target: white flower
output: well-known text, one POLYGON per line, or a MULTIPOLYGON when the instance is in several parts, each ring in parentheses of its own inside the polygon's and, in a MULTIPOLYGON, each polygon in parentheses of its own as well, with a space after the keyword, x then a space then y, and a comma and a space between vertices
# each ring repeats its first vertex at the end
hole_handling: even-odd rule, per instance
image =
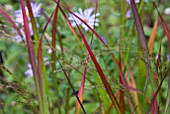
POLYGON ((157 60, 159 56, 160 55, 156 54, 155 59, 157 60))
POLYGON ((47 57, 44 57, 44 61, 46 66, 47 66, 51 63, 49 62, 47 57))
POLYGON ((170 7, 166 8, 164 12, 166 15, 170 15, 170 7))
MULTIPOLYGON (((39 17, 40 15, 39 16, 41 9, 41 4, 31 2, 31 5, 34 17, 39 17)), ((16 22, 21 24, 25 23, 23 21, 22 9, 20 7, 20 9, 15 11, 14 14, 16 18, 16 22)), ((26 13, 26 17, 27 15, 28 19, 30 19, 28 9, 29 8, 25 7, 26 13)))
POLYGON ((50 47, 48 50, 48 54, 51 54, 52 53, 52 49, 50 47))
MULTIPOLYGON (((28 66, 28 70, 25 71, 25 74, 28 78, 33 77, 33 73, 32 68, 30 63, 26 66, 28 66)), ((44 57, 44 61, 46 66, 47 66, 51 63, 49 62, 47 57, 44 57)))
MULTIPOLYGON (((94 26, 99 26, 98 21, 99 23, 99 19, 95 18, 95 14, 96 16, 96 17, 100 15, 99 13, 93 14, 92 16, 92 14, 94 10, 94 8, 89 8, 84 10, 84 13, 81 8, 79 8, 79 12, 73 12, 73 13, 83 20, 85 22, 92 28, 94 28, 94 26)), ((73 15, 72 14, 68 14, 71 16, 67 18, 73 23, 70 24, 74 27, 78 26, 76 25, 81 25, 85 30, 86 31, 90 30, 89 29, 85 24, 73 15)))

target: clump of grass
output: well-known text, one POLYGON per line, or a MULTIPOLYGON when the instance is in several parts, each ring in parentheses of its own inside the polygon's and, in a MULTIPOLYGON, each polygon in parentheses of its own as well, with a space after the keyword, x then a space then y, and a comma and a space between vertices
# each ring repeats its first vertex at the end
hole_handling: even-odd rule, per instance
MULTIPOLYGON (((83 2, 85 5, 78 1, 70 1, 66 3, 63 1, 57 0, 52 1, 50 11, 46 8, 47 2, 42 2, 41 17, 35 18, 31 4, 31 0, 20 0, 20 5, 22 10, 23 24, 18 26, 13 18, 5 11, 3 7, 0 7, 0 13, 24 41, 19 43, 5 39, 1 41, 3 45, 0 49, 7 49, 6 54, 6 60, 1 61, 0 80, 0 91, 2 91, 0 98, 2 111, 0 113, 29 113, 52 114, 56 113, 63 114, 74 113, 78 114, 83 113, 85 114, 94 113, 110 114, 115 113, 122 114, 137 113, 141 114, 144 112, 148 114, 150 113, 154 114, 165 113, 169 111, 169 83, 166 78, 169 74, 169 64, 168 59, 163 59, 162 52, 169 52, 164 49, 170 46, 170 38, 168 28, 163 18, 163 14, 160 13, 155 2, 147 2, 141 1, 138 5, 135 0, 130 0, 128 5, 125 0, 119 1, 97 1, 83 2), (144 10, 153 10, 159 14, 154 20, 155 24, 150 29, 149 39, 146 38, 145 27, 145 17, 144 10), (12 50, 8 45, 15 49, 15 45, 24 49, 19 52, 27 56, 18 62, 14 62, 19 55, 13 55, 8 51, 12 50), (33 78, 24 77, 24 68, 26 64, 25 60, 31 63, 33 78), (159 31, 162 31, 162 36, 167 37, 167 46, 163 46, 163 37, 160 41, 156 39, 159 31), (76 6, 91 7, 83 12, 81 8, 78 12, 74 12, 76 6), (45 66, 43 57, 47 56, 49 61, 50 66, 45 66), (131 8, 131 14, 133 13, 129 19, 126 18, 126 11, 131 8), (34 33, 31 37, 29 24, 31 24, 34 33), (154 6, 153 8, 146 8, 147 4, 154 6), (24 35, 21 30, 20 26, 24 27, 24 35), (122 14, 119 10, 118 5, 121 5, 122 14), (52 49, 50 53, 46 53, 48 49, 52 49), (158 58, 154 59, 154 55, 158 54, 158 58), (105 14, 104 8, 109 8, 105 14), (160 21, 162 23, 163 29, 159 25, 160 21), (12 96, 7 100, 6 95, 12 96), (160 47, 155 48, 157 42, 160 47), (21 68, 16 70, 15 65, 21 68), (85 14, 89 15, 87 20, 85 14), (115 12, 120 15, 114 15, 115 12), (168 85, 166 88, 163 84, 168 85), (158 20, 159 17, 161 21, 158 20)), ((12 32, 7 32, 10 37, 12 32)), ((7 35, 2 36, 7 38, 7 35)))

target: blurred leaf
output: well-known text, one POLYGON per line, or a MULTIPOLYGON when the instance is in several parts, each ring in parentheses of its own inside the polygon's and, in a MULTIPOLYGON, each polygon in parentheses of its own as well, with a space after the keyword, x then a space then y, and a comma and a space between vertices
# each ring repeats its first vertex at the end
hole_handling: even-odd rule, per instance
POLYGON ((156 35, 157 31, 158 23, 158 17, 155 22, 154 26, 152 30, 152 32, 149 39, 148 44, 149 52, 151 56, 152 54, 152 52, 153 48, 156 35))

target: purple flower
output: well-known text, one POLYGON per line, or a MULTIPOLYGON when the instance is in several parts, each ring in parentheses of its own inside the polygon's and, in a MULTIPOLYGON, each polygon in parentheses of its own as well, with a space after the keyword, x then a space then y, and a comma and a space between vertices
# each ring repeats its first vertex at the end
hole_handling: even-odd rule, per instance
MULTIPOLYGON (((41 9, 41 4, 36 3, 32 2, 31 1, 31 6, 33 13, 34 17, 39 17, 40 15, 39 16, 41 9)), ((20 7, 20 9, 15 11, 14 13, 16 20, 17 23, 23 24, 24 23, 23 20, 22 10, 20 7)), ((26 13, 26 15, 30 21, 30 19, 28 9, 29 8, 25 7, 26 13)))
MULTIPOLYGON (((21 36, 16 32, 17 31, 13 29, 12 32, 17 35, 15 37, 14 35, 14 40, 17 42, 23 42, 21 41, 26 40, 26 38, 24 30, 21 28, 20 30, 23 37, 22 39, 21 36)), ((33 31, 31 23, 29 23, 29 27, 31 36, 33 36, 33 31)))
POLYGON ((28 70, 25 71, 25 74, 28 78, 33 77, 33 73, 32 68, 30 63, 26 66, 28 66, 28 70))
MULTIPOLYGON (((128 10, 126 13, 126 18, 130 18, 131 16, 131 10, 128 10)), ((139 0, 134 0, 135 3, 139 3, 141 1, 139 0)), ((128 4, 130 4, 130 0, 126 0, 128 4)), ((148 0, 145 0, 145 2, 148 2, 148 0)))
MULTIPOLYGON (((28 66, 28 68, 25 72, 25 74, 28 78, 33 77, 33 73, 32 68, 30 63, 26 66, 28 66)), ((51 63, 49 62, 47 57, 44 57, 44 61, 46 66, 47 66, 51 63)))
MULTIPOLYGON (((139 3, 141 1, 139 0, 134 0, 135 3, 139 3)), ((129 5, 131 0, 125 0, 128 2, 129 5)), ((145 2, 148 2, 148 0, 145 0, 145 2)))
MULTIPOLYGON (((94 12, 94 8, 91 8, 85 9, 83 12, 81 8, 79 8, 79 12, 73 12, 73 13, 83 20, 85 22, 92 28, 94 28, 94 26, 99 26, 98 21, 99 23, 99 19, 95 18, 95 14, 96 16, 96 17, 100 15, 99 13, 94 14, 92 15, 93 10, 94 12)), ((71 16, 67 18, 73 23, 70 24, 74 27, 78 26, 76 25, 81 25, 85 30, 86 31, 90 30, 89 29, 85 24, 73 15, 72 14, 68 14, 71 16)))
POLYGON ((106 38, 103 36, 101 36, 102 39, 105 44, 107 44, 106 38))
POLYGON ((126 13, 126 18, 130 18, 131 16, 131 10, 128 10, 126 13))
MULTIPOLYGON (((20 42, 26 39, 26 38, 23 28, 24 21, 23 20, 22 10, 20 7, 20 9, 15 11, 14 13, 16 20, 15 20, 17 25, 21 24, 22 25, 20 30, 22 34, 23 38, 19 37, 21 36, 19 35, 18 34, 15 30, 11 31, 17 35, 15 36, 14 39, 16 42, 20 42)), ((39 17, 40 15, 39 16, 41 9, 41 4, 35 3, 36 2, 31 2, 31 6, 33 13, 34 17, 39 17)), ((31 36, 33 36, 33 31, 31 23, 29 23, 29 27, 31 36)), ((26 17, 27 15, 28 20, 30 20, 28 9, 29 8, 25 7, 26 13, 26 17)))
MULTIPOLYGON (((165 58, 166 62, 170 62, 170 54, 166 54, 165 58)), ((158 53, 155 58, 156 58, 157 61, 158 58, 158 53)))
POLYGON ((169 62, 170 62, 170 54, 167 54, 166 57, 166 61, 169 62))

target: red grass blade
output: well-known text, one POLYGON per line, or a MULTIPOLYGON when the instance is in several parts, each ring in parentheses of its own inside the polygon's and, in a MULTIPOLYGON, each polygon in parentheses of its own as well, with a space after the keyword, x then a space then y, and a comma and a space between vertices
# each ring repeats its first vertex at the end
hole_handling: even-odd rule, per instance
POLYGON ((56 34, 57 28, 56 27, 57 21, 58 7, 59 9, 60 0, 57 1, 59 2, 55 1, 57 4, 54 14, 53 24, 52 33, 52 62, 53 60, 52 66, 52 70, 55 71, 56 69, 56 68, 55 64, 57 60, 59 64, 63 71, 64 75, 65 75, 67 80, 73 91, 77 99, 77 100, 81 107, 84 113, 85 114, 86 114, 86 112, 81 102, 81 101, 76 93, 76 92, 67 74, 63 68, 60 62, 56 57, 56 54, 54 53, 56 53, 54 49, 55 49, 56 45, 56 34))
MULTIPOLYGON (((89 28, 92 32, 92 33, 96 35, 96 36, 108 50, 111 51, 105 42, 103 41, 101 36, 93 29, 85 22, 79 17, 72 12, 67 8, 61 5, 63 7, 78 19, 89 28)), ((121 70, 120 66, 115 57, 113 54, 114 53, 110 53, 112 54, 113 61, 116 63, 116 67, 117 66, 122 79, 124 80, 122 80, 123 82, 124 87, 126 84, 125 78, 123 76, 123 72, 121 70)), ((70 27, 71 25, 69 21, 68 21, 67 17, 61 7, 59 6, 60 9, 62 13, 69 25, 70 27)))
POLYGON ((38 76, 38 70, 37 66, 36 61, 34 50, 34 48, 31 37, 29 27, 27 18, 26 13, 24 2, 24 0, 20 0, 20 1, 22 12, 24 23, 24 29, 26 37, 26 40, 28 52, 29 58, 31 65, 31 67, 33 71, 34 76, 34 80, 36 88, 36 91, 38 95, 38 99, 40 107, 40 113, 43 114, 44 114, 43 101, 41 90, 43 88, 39 88, 41 87, 41 84, 39 83, 41 83, 38 76))
POLYGON ((28 52, 29 56, 30 62, 31 63, 34 74, 35 75, 37 76, 36 59, 35 58, 34 50, 33 46, 34 47, 32 43, 32 39, 30 33, 28 22, 25 9, 24 2, 23 0, 20 0, 22 10, 24 23, 24 29, 26 37, 26 40, 28 52))
POLYGON ((170 36, 169 31, 160 13, 159 10, 158 10, 156 5, 154 1, 153 4, 157 11, 162 23, 162 25, 166 34, 168 40, 169 50, 170 52, 170 36))
POLYGON ((149 72, 150 66, 149 53, 147 45, 146 40, 142 26, 141 21, 138 14, 135 2, 133 1, 135 0, 130 0, 131 6, 133 13, 136 26, 137 30, 140 43, 140 44, 142 48, 143 57, 145 61, 146 65, 146 72, 147 70, 146 74, 146 78, 144 90, 146 90, 147 85, 148 81, 149 72))
MULTIPOLYGON (((40 81, 39 86, 42 87, 44 85, 42 79, 43 81, 42 77, 43 79, 42 74, 43 76, 42 71, 43 67, 42 66, 43 57, 42 56, 42 39, 40 39, 38 50, 38 54, 37 58, 38 62, 38 71, 39 83, 40 81)), ((43 94, 43 90, 41 90, 41 94, 43 94)))
POLYGON ((169 69, 168 76, 169 74, 168 81, 168 94, 166 102, 165 110, 164 113, 166 114, 168 110, 170 101, 170 71, 169 69))
MULTIPOLYGON (((56 45, 56 35, 57 27, 56 29, 57 25, 56 27, 57 23, 57 19, 58 15, 57 17, 58 13, 58 4, 55 9, 53 20, 52 33, 52 43, 51 41, 52 45, 51 43, 52 47, 52 52, 51 57, 53 62, 51 63, 52 67, 52 71, 55 71, 56 69, 56 58, 57 60, 56 55, 56 49, 55 51, 56 45)), ((60 2, 60 1, 61 0, 57 1, 60 2)))
POLYGON ((84 114, 86 114, 86 112, 83 105, 82 104, 73 86, 70 80, 68 75, 67 74, 65 70, 61 64, 59 60, 57 60, 66 78, 74 93, 74 94, 76 97, 82 109, 84 114))
POLYGON ((159 91, 161 88, 163 82, 166 76, 166 72, 165 75, 159 85, 155 93, 152 98, 151 102, 146 112, 146 114, 150 114, 148 113, 150 112, 152 107, 153 107, 154 104, 159 91))
MULTIPOLYGON (((155 101, 151 109, 151 114, 159 114, 159 109, 157 101, 155 101)), ((152 98, 154 96, 154 92, 152 92, 152 98)))
MULTIPOLYGON (((38 44, 39 40, 38 34, 35 21, 32 9, 30 2, 30 0, 26 0, 26 2, 29 14, 31 22, 34 35, 34 39, 36 50, 37 51, 38 50, 38 46, 39 42, 38 44)), ((37 54, 37 52, 35 53, 37 54)))
MULTIPOLYGON (((158 10, 156 5, 154 1, 153 4, 156 9, 161 20, 162 25, 164 29, 164 31, 166 34, 168 41, 169 51, 170 53, 170 36, 169 31, 159 11, 160 10, 158 10)), ((169 77, 168 84, 168 95, 166 103, 165 111, 166 113, 170 102, 170 84, 169 86, 170 82, 170 75, 168 72, 169 77)), ((160 57, 160 52, 159 54, 157 62, 157 65, 159 65, 160 57)), ((161 48, 160 46, 160 50, 161 52, 161 48)), ((161 43, 162 43, 162 42, 161 41, 161 43)), ((169 69, 170 71, 170 68, 169 69)))
POLYGON ((13 20, 1 6, 0 7, 0 14, 2 14, 4 18, 8 21, 17 32, 21 37, 22 39, 23 37, 23 36, 20 30, 13 20))
MULTIPOLYGON (((111 88, 110 87, 104 75, 102 70, 97 61, 93 53, 90 48, 90 47, 87 42, 79 27, 78 28, 80 33, 86 47, 89 53, 89 54, 91 57, 97 70, 98 70, 98 72, 102 80, 107 91, 110 98, 115 106, 118 113, 121 113, 122 112, 118 103, 115 96, 114 95, 111 88)), ((94 33, 100 40, 104 45, 106 45, 100 36, 86 23, 80 18, 69 10, 68 8, 64 8, 66 9, 72 14, 80 20, 94 33)), ((66 20, 68 20, 65 14, 61 8, 60 6, 60 11, 61 11, 66 20)))
POLYGON ((56 38, 57 26, 58 13, 58 9, 59 5, 58 5, 60 2, 60 0, 58 0, 57 4, 56 5, 53 18, 52 27, 52 39, 51 43, 52 49, 51 58, 53 62, 51 62, 51 66, 53 74, 53 79, 54 83, 58 84, 56 86, 55 85, 55 90, 56 96, 58 100, 57 105, 58 103, 58 113, 61 113, 61 109, 60 102, 59 103, 60 96, 58 92, 59 88, 58 83, 58 80, 56 76, 57 75, 54 71, 56 70, 56 64, 57 60, 56 53, 56 40, 57 42, 56 38))
MULTIPOLYGON (((121 89, 119 90, 120 94, 120 98, 119 98, 121 109, 122 107, 122 113, 125 113, 125 109, 124 98, 124 93, 121 89)), ((122 71, 122 66, 121 68, 122 62, 121 64, 122 60, 121 62, 121 56, 119 52, 119 65, 122 71)), ((123 80, 120 75, 119 77, 120 82, 123 86, 123 80)))
MULTIPOLYGON (((81 83, 80 88, 78 93, 78 97, 79 97, 81 104, 83 101, 84 87, 86 77, 86 73, 88 62, 88 57, 86 60, 86 63, 84 67, 84 73, 83 74, 81 83)), ((76 103, 76 107, 75 114, 79 114, 80 112, 80 105, 77 99, 76 103)))
MULTIPOLYGON (((109 47, 107 45, 102 39, 100 35, 93 29, 85 22, 79 17, 72 12, 67 8, 61 5, 63 7, 70 13, 76 17, 78 19, 89 28, 92 32, 92 34, 93 32, 96 36, 109 51, 110 51, 109 47)), ((128 89, 127 86, 126 81, 123 75, 123 71, 122 73, 120 66, 115 57, 113 53, 111 53, 114 63, 115 62, 121 77, 123 85, 124 86, 128 89)), ((71 25, 67 18, 67 17, 61 7, 59 5, 60 10, 65 18, 69 25, 71 25)), ((131 110, 135 110, 133 109, 135 108, 131 109, 131 110)), ((128 96, 127 99, 129 99, 128 96)), ((130 103, 129 106, 131 105, 130 103)))
MULTIPOLYGON (((59 6, 59 7, 62 13, 66 20, 69 24, 70 25, 71 25, 67 18, 67 17, 64 12, 60 6, 64 7, 67 11, 73 15, 78 19, 84 24, 91 30, 93 34, 95 34, 97 38, 101 41, 104 46, 110 51, 110 50, 106 43, 103 41, 101 36, 93 29, 85 22, 79 17, 72 12, 67 8, 62 5, 59 6)), ((121 70, 120 66, 115 57, 113 54, 114 53, 110 53, 112 54, 113 61, 116 63, 116 67, 117 66, 122 79, 123 79, 122 82, 123 80, 123 85, 126 86, 126 82, 124 76, 123 77, 123 72, 121 70)))
POLYGON ((47 39, 44 33, 45 33, 46 30, 48 25, 49 25, 50 22, 54 14, 54 12, 52 12, 52 13, 48 19, 47 22, 44 27, 42 31, 42 34, 40 38, 42 38, 44 36, 45 39, 48 46, 51 47, 50 44, 47 39))
POLYGON ((98 74, 99 74, 101 79, 103 83, 110 98, 116 109, 118 114, 121 114, 122 112, 120 107, 116 99, 115 95, 114 95, 110 86, 106 79, 104 74, 102 70, 95 57, 91 49, 90 48, 90 47, 85 38, 79 27, 77 25, 77 27, 79 31, 81 36, 84 43, 91 58, 98 72, 98 74))
MULTIPOLYGON (((134 1, 135 0, 130 0, 131 4, 132 12, 133 10, 134 19, 136 26, 138 34, 138 35, 142 49, 143 53, 143 56, 148 59, 149 55, 147 54, 149 54, 147 45, 146 40, 143 29, 140 18, 139 17, 137 10, 136 5, 134 1)), ((147 61, 148 60, 144 61, 147 62, 147 61)))
POLYGON ((143 96, 145 95, 139 90, 131 86, 127 86, 127 89, 137 93, 143 96))

